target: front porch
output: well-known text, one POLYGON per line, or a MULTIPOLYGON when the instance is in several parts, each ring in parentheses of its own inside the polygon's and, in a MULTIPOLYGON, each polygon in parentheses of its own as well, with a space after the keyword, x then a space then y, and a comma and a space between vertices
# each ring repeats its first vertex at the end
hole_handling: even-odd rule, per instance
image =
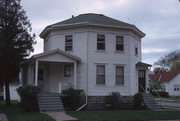
POLYGON ((29 85, 33 85, 38 86, 41 88, 41 92, 50 92, 61 93, 63 89, 64 90, 71 87, 76 89, 77 87, 77 72, 78 64, 80 61, 80 59, 79 58, 64 52, 58 49, 53 51, 39 54, 32 56, 32 57, 29 61, 26 66, 26 74, 26 78, 24 78, 24 84, 29 85))

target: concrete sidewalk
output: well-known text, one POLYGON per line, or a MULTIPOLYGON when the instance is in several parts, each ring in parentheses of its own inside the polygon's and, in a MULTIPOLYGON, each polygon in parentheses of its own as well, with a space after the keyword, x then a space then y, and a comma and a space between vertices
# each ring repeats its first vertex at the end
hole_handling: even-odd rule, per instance
POLYGON ((180 110, 180 103, 176 102, 166 101, 162 100, 164 101, 157 100, 159 101, 157 101, 159 104, 160 105, 166 108, 166 109, 175 110, 180 110))
POLYGON ((0 114, 0 121, 8 121, 8 120, 5 114, 0 114))
POLYGON ((57 121, 79 121, 79 120, 73 117, 66 114, 64 113, 66 112, 42 112, 50 116, 56 120, 57 121))

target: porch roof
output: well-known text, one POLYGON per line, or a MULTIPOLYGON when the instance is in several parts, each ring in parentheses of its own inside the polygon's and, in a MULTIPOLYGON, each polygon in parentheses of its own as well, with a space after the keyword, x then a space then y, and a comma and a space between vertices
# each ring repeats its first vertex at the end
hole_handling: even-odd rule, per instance
POLYGON ((29 59, 31 60, 38 59, 38 58, 46 56, 51 55, 55 53, 58 53, 67 57, 76 61, 80 62, 82 60, 80 58, 70 54, 59 49, 57 49, 50 51, 41 53, 34 55, 29 59))
POLYGON ((147 67, 151 67, 152 65, 142 62, 138 62, 137 64, 136 62, 136 66, 147 67))

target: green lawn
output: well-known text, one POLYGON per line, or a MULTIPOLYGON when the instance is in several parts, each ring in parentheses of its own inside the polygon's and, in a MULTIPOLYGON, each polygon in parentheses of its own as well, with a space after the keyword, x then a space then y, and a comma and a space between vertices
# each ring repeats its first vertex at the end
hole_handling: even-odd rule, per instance
POLYGON ((3 104, 5 103, 1 101, 0 104, 0 113, 4 113, 6 114, 9 121, 56 121, 49 116, 48 115, 37 112, 26 112, 17 105, 19 104, 14 104, 17 102, 13 102, 13 105, 9 107, 7 107, 3 104))
POLYGON ((70 111, 66 113, 68 114, 79 119, 81 120, 79 121, 113 121, 130 120, 163 120, 169 120, 180 119, 180 111, 159 111, 141 110, 118 110, 114 111, 80 111, 78 112, 74 111, 70 111))

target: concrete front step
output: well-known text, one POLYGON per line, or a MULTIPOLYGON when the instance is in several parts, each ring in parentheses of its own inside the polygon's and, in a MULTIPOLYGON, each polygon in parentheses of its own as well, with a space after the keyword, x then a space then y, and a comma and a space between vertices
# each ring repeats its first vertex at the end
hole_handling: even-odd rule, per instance
POLYGON ((149 94, 143 93, 142 94, 144 103, 147 108, 153 110, 163 110, 163 107, 159 105, 158 104, 155 100, 153 96, 149 94))
POLYGON ((39 105, 39 108, 46 108, 44 107, 50 108, 48 107, 52 108, 50 107, 54 108, 58 108, 58 107, 62 108, 64 106, 61 104, 59 105, 39 105))
POLYGON ((60 96, 50 96, 52 97, 48 96, 47 97, 45 96, 38 96, 38 99, 43 99, 41 100, 46 99, 60 99, 60 96))
POLYGON ((64 111, 64 107, 62 102, 61 99, 61 94, 57 93, 40 93, 39 95, 38 93, 38 98, 37 98, 38 100, 39 110, 45 112, 50 111, 48 112, 54 111, 52 112, 57 111, 64 111))
POLYGON ((58 96, 56 95, 60 96, 63 95, 61 93, 57 93, 45 92, 42 92, 37 95, 43 96, 42 95, 48 96, 46 95, 55 95, 58 96))
POLYGON ((39 100, 39 104, 42 105, 61 105, 62 103, 55 101, 57 102, 51 102, 53 101, 47 102, 40 102, 39 100))

